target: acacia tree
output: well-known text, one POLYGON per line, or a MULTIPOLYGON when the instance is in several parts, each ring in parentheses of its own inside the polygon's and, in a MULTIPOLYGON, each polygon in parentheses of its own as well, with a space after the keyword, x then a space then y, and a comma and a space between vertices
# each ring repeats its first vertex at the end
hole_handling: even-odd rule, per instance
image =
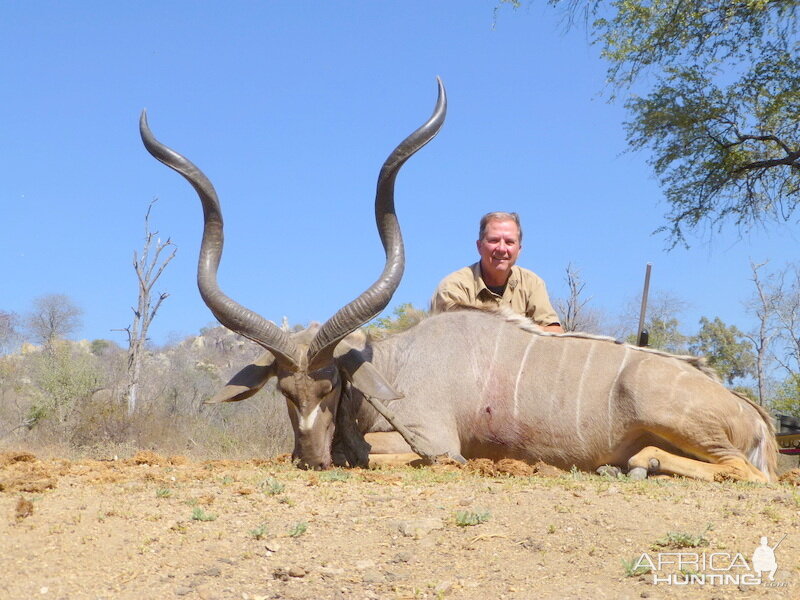
MULTIPOLYGON (((625 94, 629 119, 625 124, 631 149, 650 149, 650 162, 659 177, 670 207, 663 230, 673 245, 686 244, 685 231, 709 221, 721 227, 730 222, 743 229, 767 220, 787 221, 792 218, 800 197, 800 69, 797 0, 616 0, 610 3, 597 0, 547 0, 550 4, 564 9, 569 22, 583 20, 608 65, 607 76, 611 98, 625 94)), ((501 0, 519 6, 522 0, 501 0)))
POLYGON ((728 385, 732 384, 735 379, 745 377, 755 373, 755 358, 750 344, 744 334, 734 325, 728 326, 717 316, 713 321, 701 316, 699 332, 691 338, 689 349, 694 354, 706 357, 710 366, 714 368, 728 385))
MULTIPOLYGON (((681 324, 679 316, 687 307, 687 303, 669 292, 662 290, 657 290, 652 294, 648 304, 647 313, 644 326, 649 335, 648 346, 657 349, 679 354, 686 354, 689 337, 680 331, 681 324)), ((629 302, 622 319, 627 325, 623 326, 617 336, 632 344, 637 344, 637 334, 632 329, 631 324, 638 323, 641 304, 641 297, 629 302)))
POLYGON ((132 309, 134 316, 131 325, 124 329, 128 338, 128 368, 127 397, 128 413, 132 414, 136 410, 140 377, 145 353, 148 330, 159 308, 169 294, 163 292, 154 300, 152 294, 153 287, 178 250, 170 239, 162 240, 158 237, 158 232, 150 230, 150 214, 156 198, 149 203, 144 220, 144 242, 141 255, 134 251, 133 264, 138 283, 137 305, 132 309))

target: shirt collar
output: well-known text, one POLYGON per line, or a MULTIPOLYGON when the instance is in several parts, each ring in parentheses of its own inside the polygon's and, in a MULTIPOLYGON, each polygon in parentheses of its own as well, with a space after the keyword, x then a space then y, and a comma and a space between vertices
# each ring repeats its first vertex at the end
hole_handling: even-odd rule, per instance
MULTIPOLYGON (((479 261, 470 266, 471 268, 475 282, 477 294, 481 294, 485 289, 487 293, 491 293, 481 275, 480 262, 479 261)), ((513 292, 519 284, 519 270, 516 264, 511 267, 511 273, 508 280, 506 289, 509 289, 513 292)))

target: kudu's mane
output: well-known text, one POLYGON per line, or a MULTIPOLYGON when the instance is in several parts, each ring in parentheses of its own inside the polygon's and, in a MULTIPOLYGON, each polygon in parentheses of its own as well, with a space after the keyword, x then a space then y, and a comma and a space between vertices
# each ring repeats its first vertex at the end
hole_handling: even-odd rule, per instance
POLYGON ((721 383, 721 379, 716 370, 709 366, 705 358, 689 355, 680 355, 661 350, 638 346, 620 341, 613 337, 580 332, 553 333, 545 331, 528 318, 513 312, 505 307, 499 309, 483 312, 495 312, 507 322, 517 324, 523 330, 538 335, 552 337, 588 339, 624 346, 632 350, 676 359, 689 364, 716 381, 721 383))
MULTIPOLYGON (((575 332, 557 333, 545 331, 529 318, 514 312, 506 307, 492 308, 486 308, 463 305, 458 305, 453 312, 473 312, 489 314, 516 326, 523 331, 544 337, 575 338, 593 340, 616 345, 621 345, 636 351, 677 359, 694 367, 715 381, 722 382, 716 370, 709 366, 705 358, 689 355, 679 355, 660 350, 637 346, 622 342, 612 337, 582 332, 575 332)), ((381 337, 369 336, 373 342, 381 337)), ((430 314, 423 318, 420 322, 434 315, 430 314)), ((408 329, 411 329, 420 323, 416 323, 408 329)))

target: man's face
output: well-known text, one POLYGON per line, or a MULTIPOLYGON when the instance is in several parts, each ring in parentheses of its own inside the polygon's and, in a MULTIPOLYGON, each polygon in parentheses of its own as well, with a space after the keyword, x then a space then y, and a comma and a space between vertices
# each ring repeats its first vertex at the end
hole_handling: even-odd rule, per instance
POLYGON ((511 220, 492 220, 487 223, 483 238, 477 242, 478 251, 481 257, 481 266, 484 277, 490 285, 503 285, 509 277, 511 268, 515 263, 521 249, 519 237, 519 230, 515 222, 511 220))

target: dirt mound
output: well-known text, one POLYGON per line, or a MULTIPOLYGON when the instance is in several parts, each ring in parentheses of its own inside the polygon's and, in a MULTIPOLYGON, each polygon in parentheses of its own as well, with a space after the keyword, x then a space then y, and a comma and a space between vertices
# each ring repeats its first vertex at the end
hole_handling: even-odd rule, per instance
POLYGON ((38 460, 35 455, 25 452, 0 452, 0 469, 7 465, 22 462, 34 462, 38 460))
POLYGON ((545 477, 559 477, 565 474, 565 471, 540 461, 532 465, 520 460, 510 459, 503 459, 496 461, 489 459, 473 459, 468 461, 464 468, 469 472, 476 473, 484 476, 493 477, 499 476, 526 477, 536 476, 545 477))
POLYGON ((55 488, 56 484, 56 476, 40 461, 32 454, 20 452, 8 452, 0 455, 0 491, 16 491, 34 493, 55 488))
POLYGON ((796 486, 800 486, 800 469, 792 469, 782 474, 779 478, 780 482, 796 486))

